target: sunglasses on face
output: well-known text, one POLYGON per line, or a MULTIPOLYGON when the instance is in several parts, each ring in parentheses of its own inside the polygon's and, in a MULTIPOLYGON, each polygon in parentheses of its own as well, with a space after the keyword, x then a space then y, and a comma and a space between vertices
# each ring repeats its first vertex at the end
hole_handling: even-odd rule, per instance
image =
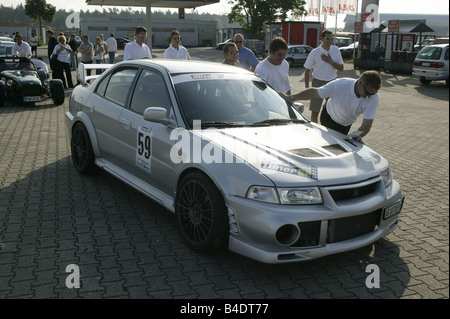
POLYGON ((368 92, 365 85, 362 85, 362 87, 364 90, 365 95, 369 97, 375 95, 376 93, 373 94, 368 92))
POLYGON ((138 37, 142 39, 144 39, 148 36, 146 35, 140 35, 139 33, 138 37))
POLYGON ((234 43, 242 43, 244 41, 234 41, 234 43))
POLYGON ((331 40, 334 38, 332 37, 324 37, 325 40, 331 40))

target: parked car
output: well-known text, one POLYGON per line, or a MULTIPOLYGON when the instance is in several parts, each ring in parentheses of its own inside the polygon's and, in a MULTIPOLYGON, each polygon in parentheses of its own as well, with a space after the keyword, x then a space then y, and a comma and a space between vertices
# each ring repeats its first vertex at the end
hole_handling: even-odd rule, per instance
POLYGON ((338 47, 338 48, 348 46, 353 42, 353 40, 352 38, 342 37, 337 37, 333 38, 332 44, 338 47))
POLYGON ((222 50, 223 50, 223 48, 227 43, 232 42, 233 42, 233 39, 229 39, 225 41, 217 44, 216 45, 215 49, 222 50))
POLYGON ((428 85, 431 81, 446 80, 446 86, 449 87, 449 44, 434 44, 422 48, 415 58, 413 70, 413 76, 417 77, 423 85, 428 85))
POLYGON ((224 64, 199 61, 147 60, 123 61, 110 67, 91 84, 87 84, 82 63, 78 75, 79 85, 73 90, 66 115, 73 165, 82 174, 95 172, 100 167, 160 204, 173 214, 180 233, 187 246, 195 250, 206 251, 228 247, 232 251, 265 263, 280 263, 304 261, 369 245, 393 231, 397 227, 404 196, 399 184, 392 178, 389 163, 372 149, 342 134, 308 121, 292 107, 283 94, 279 94, 252 72, 224 64))
POLYGON ((296 65, 303 66, 309 54, 313 49, 311 46, 305 45, 293 45, 288 47, 288 51, 287 51, 285 59, 289 64, 290 68, 296 65))
POLYGON ((117 41, 117 45, 118 49, 124 49, 125 45, 130 42, 129 39, 121 37, 118 37, 114 39, 117 41))
POLYGON ((11 57, 12 55, 12 50, 14 43, 15 42, 9 41, 0 41, 0 58, 11 57))
POLYGON ((65 94, 62 81, 58 79, 48 81, 48 76, 43 69, 37 69, 33 62, 25 58, 2 58, 0 61, 0 106, 3 106, 6 100, 22 103, 31 103, 40 102, 48 98, 52 99, 55 105, 60 105, 64 103, 65 94))
POLYGON ((77 44, 77 48, 82 44, 82 40, 80 36, 75 36, 75 39, 77 44))
POLYGON ((341 53, 342 57, 342 58, 347 59, 352 58, 354 49, 355 49, 355 52, 358 48, 359 42, 355 42, 347 46, 341 47, 339 49, 341 53))
POLYGON ((1 36, 0 38, 0 42, 6 41, 9 42, 14 42, 14 40, 12 38, 8 37, 1 36))

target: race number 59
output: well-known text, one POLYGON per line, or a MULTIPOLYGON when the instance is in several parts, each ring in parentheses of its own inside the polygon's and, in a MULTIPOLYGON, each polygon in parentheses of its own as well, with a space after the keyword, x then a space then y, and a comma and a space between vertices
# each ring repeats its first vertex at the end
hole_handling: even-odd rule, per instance
POLYGON ((137 134, 137 140, 136 161, 136 165, 141 168, 145 170, 149 173, 151 173, 151 167, 152 145, 152 129, 145 125, 139 127, 137 134))

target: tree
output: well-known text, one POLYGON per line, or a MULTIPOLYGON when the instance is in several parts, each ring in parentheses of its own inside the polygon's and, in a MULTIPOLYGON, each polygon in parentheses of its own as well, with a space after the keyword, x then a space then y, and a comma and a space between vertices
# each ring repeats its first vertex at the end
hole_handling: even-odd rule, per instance
POLYGON ((56 12, 56 7, 50 4, 46 4, 46 0, 26 0, 25 9, 25 14, 34 20, 39 22, 39 32, 42 40, 42 20, 49 22, 53 22, 56 12))
POLYGON ((291 13, 297 16, 305 15, 306 11, 304 7, 307 1, 303 0, 229 0, 229 4, 233 5, 232 10, 227 16, 230 23, 237 22, 253 37, 258 38, 262 32, 263 28, 266 23, 279 21, 288 17, 288 13, 291 13))

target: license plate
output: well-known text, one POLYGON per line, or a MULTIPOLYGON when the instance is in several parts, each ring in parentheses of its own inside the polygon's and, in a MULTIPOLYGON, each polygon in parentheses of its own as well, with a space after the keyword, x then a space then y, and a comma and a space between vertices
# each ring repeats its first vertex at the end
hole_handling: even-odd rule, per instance
POLYGON ((403 203, 403 199, 399 199, 401 200, 398 200, 392 204, 383 208, 383 219, 387 219, 397 214, 401 211, 403 203))
POLYGON ((421 66, 428 67, 431 65, 429 62, 422 62, 421 66))
POLYGON ((24 97, 23 100, 25 102, 38 102, 42 101, 42 97, 40 96, 27 96, 29 97, 24 97))

